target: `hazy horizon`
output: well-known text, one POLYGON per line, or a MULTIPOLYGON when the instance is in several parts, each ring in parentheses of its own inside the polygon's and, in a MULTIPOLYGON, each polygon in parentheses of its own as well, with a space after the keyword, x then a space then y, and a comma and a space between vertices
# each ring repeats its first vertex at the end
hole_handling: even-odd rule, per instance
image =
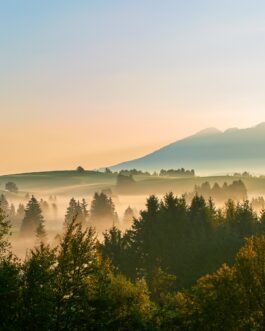
POLYGON ((264 65, 265 46, 263 42, 265 31, 264 17, 265 3, 260 1, 227 1, 200 1, 178 2, 171 0, 165 2, 151 1, 135 1, 130 3, 119 1, 76 2, 54 1, 37 2, 32 0, 20 2, 15 0, 0 3, 0 36, 1 40, 0 67, 0 102, 1 124, 0 137, 3 147, 0 168, 0 174, 59 169, 73 169, 80 164, 89 169, 111 165, 145 155, 167 144, 192 134, 207 127, 216 127, 222 130, 232 127, 250 127, 264 121, 265 94, 264 65))

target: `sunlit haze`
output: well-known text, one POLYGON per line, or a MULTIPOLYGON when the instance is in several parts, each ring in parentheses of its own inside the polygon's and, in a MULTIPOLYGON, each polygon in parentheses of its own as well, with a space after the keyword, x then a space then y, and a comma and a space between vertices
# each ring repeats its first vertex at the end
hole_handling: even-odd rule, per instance
POLYGON ((88 169, 107 166, 141 156, 178 139, 187 136, 207 127, 216 127, 222 130, 232 127, 249 127, 264 121, 265 97, 265 68, 264 64, 265 50, 265 22, 264 18, 265 2, 256 0, 192 1, 138 1, 61 1, 10 0, 0 2, 0 77, 1 153, 0 174, 57 169, 73 169, 79 164, 88 169))

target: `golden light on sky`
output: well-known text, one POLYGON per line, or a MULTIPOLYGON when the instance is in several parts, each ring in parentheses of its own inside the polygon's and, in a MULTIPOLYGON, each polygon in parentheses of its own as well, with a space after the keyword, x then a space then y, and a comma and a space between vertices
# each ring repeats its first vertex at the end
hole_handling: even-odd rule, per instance
POLYGON ((84 1, 76 3, 49 0, 44 2, 28 1, 22 4, 18 1, 0 3, 0 35, 1 41, 0 64, 0 106, 1 124, 0 137, 2 144, 0 173, 8 173, 56 169, 71 169, 80 164, 89 169, 110 165, 140 156, 155 149, 207 127, 227 128, 232 127, 248 127, 264 121, 265 91, 264 43, 265 27, 264 20, 265 4, 261 1, 227 1, 220 2, 192 0, 187 3, 173 1, 99 1, 95 3, 84 1))

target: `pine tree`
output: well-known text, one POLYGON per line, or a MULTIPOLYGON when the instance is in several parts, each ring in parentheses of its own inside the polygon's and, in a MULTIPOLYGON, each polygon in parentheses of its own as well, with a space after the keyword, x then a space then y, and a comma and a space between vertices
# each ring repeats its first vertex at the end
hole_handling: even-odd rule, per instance
POLYGON ((11 203, 8 214, 9 218, 12 223, 15 221, 16 213, 15 206, 12 204, 11 203))
POLYGON ((8 235, 10 235, 10 224, 8 220, 6 220, 5 215, 1 208, 0 209, 0 257, 4 254, 5 254, 9 246, 9 243, 7 239, 8 235))
POLYGON ((19 204, 18 209, 17 207, 16 217, 18 222, 22 221, 25 216, 25 208, 23 204, 19 204))
POLYGON ((75 219, 76 222, 82 224, 80 225, 84 225, 87 219, 88 213, 86 206, 87 206, 85 200, 83 199, 82 203, 81 203, 73 198, 72 198, 69 203, 69 206, 68 206, 65 218, 65 226, 67 226, 75 219))
POLYGON ((90 215, 90 217, 92 221, 97 223, 110 222, 111 222, 113 226, 118 220, 118 218, 112 199, 105 194, 101 192, 102 193, 95 193, 94 198, 91 204, 90 215))
POLYGON ((9 208, 9 204, 5 196, 6 195, 1 194, 0 199, 0 207, 2 211, 5 215, 6 216, 8 216, 9 208))
POLYGON ((37 227, 36 232, 37 242, 40 243, 44 243, 46 240, 46 232, 44 224, 44 219, 42 219, 37 227))
POLYGON ((135 216, 134 210, 129 206, 127 206, 129 207, 125 210, 123 220, 124 223, 127 224, 132 222, 135 216))
POLYGON ((40 206, 37 200, 33 195, 32 197, 28 203, 25 210, 25 215, 22 222, 21 229, 21 234, 24 235, 34 235, 39 227, 42 228, 44 220, 40 206))
POLYGON ((67 226, 72 222, 74 218, 76 218, 77 214, 76 216, 77 210, 77 203, 75 199, 73 198, 72 197, 69 203, 65 217, 65 225, 67 226))
POLYGON ((83 216, 85 221, 87 221, 89 216, 89 213, 87 207, 88 206, 86 200, 84 199, 82 199, 81 206, 83 216))

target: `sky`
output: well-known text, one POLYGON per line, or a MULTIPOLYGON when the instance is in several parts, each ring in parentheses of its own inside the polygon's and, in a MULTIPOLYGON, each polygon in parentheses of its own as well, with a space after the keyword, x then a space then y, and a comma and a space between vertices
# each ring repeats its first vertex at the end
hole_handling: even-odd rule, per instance
POLYGON ((141 156, 156 149, 207 127, 216 127, 222 130, 232 127, 249 127, 265 121, 265 2, 256 0, 186 0, 136 0, 132 1, 100 0, 93 1, 81 0, 47 0, 43 1, 29 0, 0 0, 0 131, 1 151, 0 174, 61 169, 73 169, 80 165, 87 169, 92 169, 111 165, 141 156))

